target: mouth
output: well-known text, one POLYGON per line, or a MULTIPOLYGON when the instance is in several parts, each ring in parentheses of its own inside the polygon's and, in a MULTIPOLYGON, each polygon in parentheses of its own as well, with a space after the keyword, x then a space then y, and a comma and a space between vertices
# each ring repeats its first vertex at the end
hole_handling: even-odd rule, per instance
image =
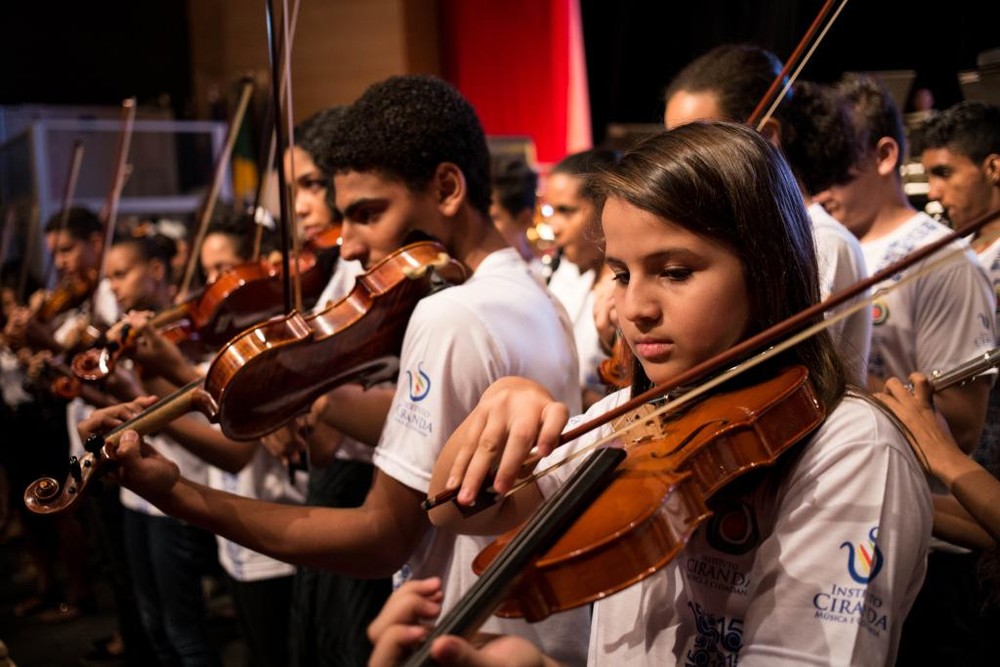
POLYGON ((663 362, 669 359, 675 347, 671 342, 655 339, 639 339, 634 344, 634 352, 640 359, 654 363, 663 362))

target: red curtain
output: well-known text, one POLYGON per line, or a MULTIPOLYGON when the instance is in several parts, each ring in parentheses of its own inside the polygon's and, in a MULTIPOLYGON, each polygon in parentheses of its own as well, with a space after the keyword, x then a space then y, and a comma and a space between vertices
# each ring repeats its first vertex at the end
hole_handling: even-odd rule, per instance
POLYGON ((582 32, 578 0, 441 0, 442 32, 442 68, 444 76, 462 92, 475 107, 488 135, 528 135, 534 140, 539 162, 543 165, 556 162, 569 153, 591 147, 590 115, 582 32))

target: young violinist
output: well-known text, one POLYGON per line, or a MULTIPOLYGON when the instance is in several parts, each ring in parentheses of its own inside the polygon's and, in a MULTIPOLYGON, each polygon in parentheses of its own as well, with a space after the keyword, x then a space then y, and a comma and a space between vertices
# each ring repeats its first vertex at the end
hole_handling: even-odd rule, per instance
MULTIPOLYGON (((139 495, 122 487, 120 494, 124 556, 139 618, 156 659, 163 664, 218 664, 219 656, 207 626, 207 613, 201 579, 215 558, 215 543, 211 534, 199 528, 165 515, 139 495)), ((170 247, 149 237, 126 237, 115 242, 110 248, 106 259, 107 278, 122 312, 163 309, 170 304, 170 247)), ((212 427, 189 415, 175 421, 165 431, 150 437, 150 442, 179 465, 187 477, 208 483, 208 469, 203 452, 193 453, 187 449, 212 427)), ((138 317, 128 316, 109 330, 109 337, 117 336, 126 321, 141 331, 134 348, 143 351, 155 333, 143 330, 138 317)), ((145 382, 147 392, 171 391, 171 386, 146 366, 144 379, 134 378, 134 384, 145 382)), ((136 374, 126 363, 116 364, 116 375, 136 374)), ((125 633, 125 651, 135 651, 135 636, 125 633)), ((84 423, 93 416, 83 412, 73 419, 73 425, 84 423)), ((82 443, 77 443, 78 450, 82 453, 82 443)))
MULTIPOLYGON (((22 491, 26 480, 46 475, 62 475, 69 456, 73 428, 67 413, 83 406, 79 398, 68 402, 51 390, 52 377, 35 371, 46 367, 53 358, 64 361, 61 356, 78 345, 89 326, 103 328, 116 320, 117 308, 107 281, 97 281, 104 245, 101 220, 92 212, 82 206, 55 212, 44 224, 44 236, 55 273, 55 284, 52 289, 36 292, 27 305, 15 306, 9 312, 4 331, 6 342, 25 365, 25 373, 32 396, 18 407, 17 422, 22 427, 10 432, 12 442, 44 442, 44 446, 24 448, 18 458, 16 487, 22 491)), ((15 612, 20 615, 40 613, 42 619, 51 622, 71 621, 81 616, 94 602, 85 560, 75 556, 86 550, 87 538, 83 522, 73 516, 51 521, 25 514, 29 551, 38 570, 38 591, 17 604, 15 612), (67 590, 60 593, 58 574, 63 568, 67 574, 67 590)))
MULTIPOLYGON (((788 349, 740 382, 757 383, 787 365, 803 365, 826 417, 814 431, 783 453, 777 462, 736 479, 708 500, 714 516, 699 524, 677 557, 647 577, 594 603, 588 664, 788 664, 892 664, 902 623, 923 576, 931 516, 929 493, 920 466, 894 422, 875 403, 845 386, 845 371, 826 331, 788 349)), ((567 423, 571 410, 532 381, 508 377, 492 386, 461 428, 450 438, 435 469, 430 490, 460 489, 456 501, 468 505, 496 464, 495 490, 506 493, 533 446, 546 456, 535 469, 539 472, 611 431, 608 426, 552 451, 561 429, 588 421, 655 383, 663 383, 815 303, 819 295, 810 223, 794 179, 777 150, 754 131, 739 124, 694 122, 650 138, 631 151, 598 184, 605 198, 601 214, 608 266, 615 272, 615 304, 622 333, 637 359, 633 387, 613 394, 567 423)), ((390 664, 428 634, 422 625, 439 611, 436 580, 416 582, 390 600, 385 613, 370 629, 376 640, 375 658, 390 664)), ((432 521, 459 530, 499 530, 515 526, 568 478, 577 464, 571 463, 532 481, 498 505, 465 519, 450 502, 432 510, 432 521)), ((462 638, 444 636, 431 644, 431 657, 443 664, 498 664, 490 644, 478 651, 462 638)), ((543 658, 526 642, 515 642, 520 664, 543 664, 543 658)))
POLYGON ((609 355, 600 341, 594 319, 595 300, 602 282, 610 279, 610 273, 605 269, 603 249, 595 232, 597 225, 597 204, 585 187, 588 176, 600 170, 613 166, 618 156, 614 151, 603 149, 593 149, 569 155, 561 160, 550 172, 546 184, 545 201, 552 209, 547 221, 553 232, 562 259, 548 281, 548 287, 566 308, 574 324, 574 336, 580 363, 580 381, 584 409, 606 395, 606 387, 599 373, 599 366, 609 355))
MULTIPOLYGON (((366 663, 371 647, 363 630, 381 608, 391 589, 391 577, 363 578, 303 566, 296 569, 292 603, 291 664, 303 667, 319 664, 361 664, 366 663)), ((306 456, 309 469, 306 505, 347 508, 362 506, 375 470, 371 462, 373 446, 345 436, 326 424, 324 406, 335 414, 340 401, 320 401, 317 410, 297 419, 292 425, 262 438, 271 453, 285 460, 306 456)), ((292 145, 285 151, 284 176, 293 183, 295 223, 310 246, 340 229, 341 217, 334 205, 332 178, 317 165, 330 143, 335 142, 347 107, 337 106, 320 110, 295 126, 292 145)), ((329 280, 312 310, 318 316, 333 302, 347 295, 364 269, 360 262, 339 257, 339 246, 316 250, 321 258, 326 257, 334 262, 329 280)), ((391 387, 372 391, 391 391, 391 387)))
MULTIPOLYGON (((240 498, 185 479, 171 462, 140 443, 135 431, 125 433, 113 456, 121 465, 122 483, 149 499, 165 512, 282 560, 364 577, 441 575, 445 580, 445 603, 457 598, 473 581, 469 562, 487 540, 433 528, 418 504, 426 495, 433 465, 446 437, 464 419, 488 385, 506 374, 532 377, 574 408, 580 407, 570 322, 513 248, 508 247, 490 219, 489 156, 485 136, 473 108, 454 88, 436 77, 401 76, 373 85, 345 114, 337 141, 330 147, 320 167, 333 175, 337 207, 343 214, 341 256, 372 268, 412 239, 433 237, 473 274, 465 283, 435 292, 419 303, 408 321, 384 324, 406 327, 400 360, 400 379, 392 395, 376 400, 355 391, 337 409, 341 432, 381 430, 374 456, 376 471, 364 503, 358 508, 293 507, 240 498)), ((555 616, 534 627, 522 621, 490 621, 497 630, 526 635, 569 662, 583 662, 588 614, 582 609, 555 616)), ((135 406, 111 408, 85 427, 106 428, 135 406)))
MULTIPOLYGON (((812 196, 835 183, 846 181, 855 158, 848 113, 844 105, 815 84, 799 82, 790 91, 758 130, 782 151, 799 183, 813 227, 819 265, 821 298, 825 298, 867 277, 868 273, 859 242, 846 228, 812 200, 812 196), (826 148, 822 153, 815 149, 820 146, 826 148)), ((668 129, 693 119, 747 122, 782 69, 782 63, 771 51, 746 43, 721 45, 700 56, 683 68, 668 85, 665 92, 664 126, 668 129)), ((870 309, 861 308, 831 328, 831 334, 847 358, 853 381, 865 383, 872 328, 870 309)), ((864 292, 830 313, 837 313, 868 297, 864 292)))
MULTIPOLYGON (((920 158, 928 177, 929 198, 940 202, 953 226, 959 227, 990 211, 1000 209, 1000 107, 982 102, 961 102, 929 120, 923 128, 923 151, 920 158)), ((973 455, 996 475, 1000 475, 1000 383, 995 382, 990 394, 987 415, 979 444, 973 455)), ((995 294, 1000 300, 1000 220, 995 219, 985 225, 972 237, 972 247, 989 276, 995 294)), ((997 332, 1000 337, 1000 301, 997 302, 997 332)))

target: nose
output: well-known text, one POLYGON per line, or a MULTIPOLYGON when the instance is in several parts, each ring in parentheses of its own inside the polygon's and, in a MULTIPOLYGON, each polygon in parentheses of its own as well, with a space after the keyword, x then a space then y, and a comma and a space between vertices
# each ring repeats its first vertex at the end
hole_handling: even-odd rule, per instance
POLYGON ((647 281, 632 278, 628 283, 621 286, 615 291, 615 305, 617 314, 620 318, 636 324, 655 322, 661 319, 661 312, 658 304, 652 296, 652 285, 647 281))
POLYGON ((363 265, 368 257, 370 250, 359 235, 354 225, 348 221, 344 220, 341 227, 341 237, 340 254, 343 259, 350 261, 360 261, 363 265))
POLYGON ((934 176, 928 176, 928 191, 927 195, 929 200, 939 200, 942 198, 941 187, 941 183, 940 179, 934 176))

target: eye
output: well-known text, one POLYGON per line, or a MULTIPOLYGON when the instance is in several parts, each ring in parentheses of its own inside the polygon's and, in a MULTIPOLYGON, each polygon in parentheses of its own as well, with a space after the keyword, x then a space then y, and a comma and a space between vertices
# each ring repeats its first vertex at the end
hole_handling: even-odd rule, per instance
POLYGON ((326 182, 324 179, 316 178, 304 180, 303 185, 304 188, 310 191, 315 192, 321 191, 326 189, 326 182))
POLYGON ((678 267, 665 267, 661 272, 660 276, 674 282, 682 282, 690 278, 693 273, 692 269, 685 267, 678 267))
POLYGON ((628 272, 624 271, 617 270, 612 272, 612 280, 617 283, 623 285, 627 285, 629 281, 630 276, 628 272))

